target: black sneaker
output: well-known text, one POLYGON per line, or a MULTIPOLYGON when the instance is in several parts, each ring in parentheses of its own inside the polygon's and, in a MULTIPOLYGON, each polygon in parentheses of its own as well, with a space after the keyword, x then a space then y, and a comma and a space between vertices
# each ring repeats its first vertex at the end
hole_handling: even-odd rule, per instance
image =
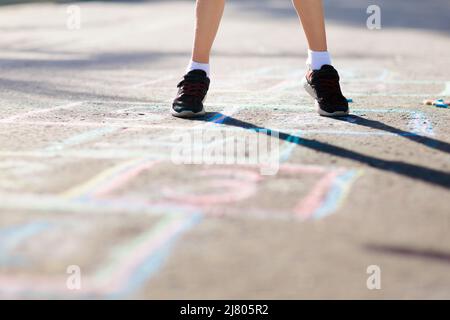
POLYGON ((184 76, 182 81, 176 86, 179 88, 178 93, 172 105, 172 115, 177 117, 188 118, 203 116, 205 113, 203 103, 206 98, 210 83, 210 80, 207 75, 203 70, 192 70, 184 76))
POLYGON ((319 114, 323 116, 335 117, 348 115, 349 113, 348 101, 342 94, 339 82, 340 79, 338 73, 332 65, 325 65, 319 70, 309 70, 306 75, 303 84, 306 91, 315 99, 319 114))

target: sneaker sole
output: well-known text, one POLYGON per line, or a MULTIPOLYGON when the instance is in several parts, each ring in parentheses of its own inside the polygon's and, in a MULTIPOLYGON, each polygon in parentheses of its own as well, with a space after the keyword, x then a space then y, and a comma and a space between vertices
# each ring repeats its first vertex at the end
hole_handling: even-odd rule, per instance
POLYGON ((205 115, 205 112, 203 108, 200 112, 194 113, 196 112, 188 111, 176 112, 176 111, 172 109, 171 112, 172 116, 180 118, 193 118, 200 117, 205 115))
POLYGON ((317 97, 315 93, 313 88, 310 85, 306 79, 303 79, 303 86, 306 92, 315 100, 315 104, 318 114, 322 116, 331 117, 339 117, 346 116, 349 114, 349 110, 345 111, 338 111, 331 113, 325 111, 321 109, 319 104, 317 100, 317 97))
MULTIPOLYGON (((180 118, 195 118, 205 116, 205 110, 203 106, 202 110, 196 113, 191 111, 186 111, 178 112, 173 109, 173 107, 172 106, 171 112, 172 116, 180 118)), ((207 98, 207 94, 201 103, 204 104, 207 98)))

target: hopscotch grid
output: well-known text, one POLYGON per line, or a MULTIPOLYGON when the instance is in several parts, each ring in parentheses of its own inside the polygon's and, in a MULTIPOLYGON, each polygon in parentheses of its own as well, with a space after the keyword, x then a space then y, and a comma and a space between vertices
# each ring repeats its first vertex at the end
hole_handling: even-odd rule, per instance
POLYGON ((40 109, 34 110, 28 112, 15 115, 5 118, 0 119, 0 123, 16 123, 15 120, 31 116, 38 114, 48 113, 49 112, 64 109, 68 109, 84 104, 83 100, 78 102, 74 102, 62 105, 44 109, 40 109))
MULTIPOLYGON (((148 247, 143 253, 145 259, 144 262, 137 262, 139 268, 142 268, 142 263, 144 263, 144 271, 143 276, 148 279, 152 274, 157 272, 162 265, 164 256, 167 258, 170 254, 170 250, 166 250, 165 254, 161 255, 160 250, 155 251, 150 249, 150 255, 147 259, 148 253, 147 255, 148 247), (148 267, 151 267, 151 273, 148 269, 148 267), (159 258, 155 260, 155 256, 159 258)), ((73 200, 77 199, 81 196, 80 201, 86 201, 85 196, 82 196, 84 193, 83 186, 81 185, 78 191, 76 187, 62 196, 73 200)), ((135 284, 142 285, 141 281, 134 281, 133 277, 135 274, 135 268, 131 268, 131 271, 129 273, 122 276, 123 280, 126 283, 121 285, 131 286, 132 285, 137 286, 135 284)), ((179 236, 179 233, 184 233, 180 231, 176 233, 164 240, 160 240, 161 246, 165 248, 175 241, 176 236, 179 236)), ((229 111, 224 111, 224 115, 222 120, 231 115, 238 108, 233 108, 229 111)), ((190 230, 188 229, 197 223, 188 220, 188 225, 182 229, 190 230)), ((0 279, 0 283, 11 281, 11 279, 0 279)), ((19 291, 22 292, 24 291, 23 285, 21 289, 19 283, 19 291)), ((214 119, 213 122, 220 122, 221 119, 214 119)), ((44 281, 46 289, 48 286, 47 281, 44 281)), ((25 286, 28 287, 30 284, 30 282, 26 282, 25 286)), ((207 127, 208 123, 200 125, 201 126, 207 127)), ((141 163, 144 159, 138 160, 137 163, 141 163)), ((113 292, 113 296, 117 295, 117 292, 113 292)), ((162 219, 167 219, 167 216, 163 216, 162 219)), ((61 283, 57 282, 58 289, 61 283)), ((21 195, 22 201, 24 200, 23 195, 21 195)), ((134 252, 136 250, 129 250, 130 252, 134 252)), ((126 288, 121 291, 127 290, 131 290, 126 288)), ((126 168, 129 163, 125 163, 126 168)), ((13 282, 13 286, 18 284, 13 282)), ((35 289, 33 285, 28 290, 32 288, 35 289)), ((96 186, 96 183, 93 183, 94 187, 96 186)), ((131 162, 131 166, 133 169, 133 165, 131 162)), ((180 216, 184 218, 184 214, 180 216)), ((45 111, 51 111, 52 109, 45 111)), ((192 217, 195 215, 189 215, 192 217)), ((111 295, 111 292, 107 293, 111 295)), ((121 295, 120 291, 118 295, 121 295)), ((90 181, 86 182, 89 184, 90 181)), ((123 294, 127 292, 122 292, 123 294)), ((103 210, 105 209, 103 206, 103 210)), ((120 164, 119 167, 120 170, 120 164)), ((113 174, 114 177, 114 171, 113 174)))
MULTIPOLYGON (((105 210, 104 206, 111 202, 112 206, 108 206, 108 210, 114 208, 122 199, 121 197, 117 198, 97 198, 96 194, 102 190, 108 190, 108 193, 121 186, 116 184, 113 189, 109 190, 116 180, 117 179, 123 183, 129 182, 128 178, 121 180, 120 175, 126 174, 133 178, 133 173, 136 168, 142 167, 144 171, 152 167, 147 167, 146 163, 154 162, 156 164, 162 162, 145 159, 143 160, 126 162, 122 169, 119 164, 118 169, 113 171, 103 177, 96 178, 102 176, 103 172, 91 179, 58 195, 56 194, 46 194, 22 193, 18 194, 10 193, 0 193, 0 197, 2 200, 0 207, 11 209, 36 209, 37 211, 54 209, 60 211, 86 212, 85 209, 93 209, 98 213, 103 214, 105 210)), ((329 172, 347 172, 352 170, 333 167, 325 167, 313 165, 297 165, 287 164, 280 167, 280 171, 285 172, 315 174, 319 174, 329 172)), ((169 201, 157 201, 149 204, 146 202, 141 203, 135 202, 136 206, 136 213, 145 208, 145 213, 154 214, 162 209, 152 210, 154 203, 179 209, 183 208, 188 209, 187 214, 193 213, 193 206, 175 205, 169 201)), ((134 208, 129 202, 125 202, 122 206, 118 206, 115 211, 127 214, 127 207, 129 204, 131 213, 134 208)), ((238 165, 243 168, 256 169, 260 167, 257 165, 238 165)), ((225 165, 222 167, 230 167, 225 165)))
MULTIPOLYGON (((429 121, 424 112, 390 108, 385 110, 375 109, 355 109, 354 113, 365 113, 369 112, 378 113, 409 113, 412 119, 413 132, 398 133, 386 132, 378 132, 374 130, 367 131, 313 130, 300 130, 299 134, 306 136, 310 134, 329 134, 334 135, 338 133, 343 136, 388 136, 396 137, 419 136, 434 136, 432 123, 429 121)), ((123 152, 119 151, 88 149, 74 150, 66 149, 63 151, 56 148, 54 149, 39 151, 0 151, 0 155, 7 157, 43 157, 47 158, 52 157, 71 157, 91 159, 123 159, 135 157, 147 157, 153 153, 149 152, 136 151, 128 149, 123 152)), ((110 134, 118 131, 108 128, 137 129, 149 129, 153 130, 166 129, 180 130, 180 134, 190 130, 196 130, 208 124, 203 123, 197 126, 190 127, 184 126, 166 126, 131 124, 114 124, 110 123, 106 125, 97 123, 90 123, 84 122, 80 123, 38 122, 24 122, 31 125, 39 125, 74 126, 99 127, 99 133, 95 129, 91 135, 86 135, 84 141, 82 138, 80 143, 87 141, 93 142, 98 134, 98 138, 103 138, 107 135, 100 134, 103 130, 107 131, 111 130, 110 134)), ((210 130, 237 131, 248 130, 244 128, 235 128, 224 125, 217 125, 207 129, 210 130)), ((163 138, 150 141, 147 146, 163 146, 172 147, 163 138)), ((299 129, 293 128, 275 128, 271 130, 282 131, 294 131, 299 129)), ((153 155, 152 158, 161 160, 168 159, 168 156, 161 156, 153 155)), ((229 105, 223 104, 222 107, 236 109, 229 105)), ((60 145, 64 145, 63 141, 60 145)))
MULTIPOLYGON (((60 109, 63 107, 57 107, 53 108, 49 108, 44 110, 38 110, 20 115, 18 115, 0 120, 0 123, 16 123, 15 120, 18 120, 24 117, 41 113, 49 112, 54 111, 58 109, 60 109)), ((70 107, 82 104, 84 102, 78 102, 78 103, 66 105, 66 108, 70 108, 70 107)), ((110 124, 106 124, 108 125, 102 124, 97 124, 97 125, 107 127, 112 125, 110 124)), ((120 124, 120 127, 128 127, 131 125, 125 124, 120 124)), ((129 275, 128 277, 126 276, 124 281, 126 282, 130 282, 129 275)), ((223 121, 224 119, 218 119, 220 120, 213 124, 219 123, 220 125, 221 120, 223 121)), ((146 125, 145 128, 153 127, 154 129, 154 126, 150 125, 146 125)), ((66 201, 66 203, 70 203, 77 202, 79 201, 66 201)), ((207 127, 211 125, 211 123, 206 123, 205 127, 207 127)), ((351 176, 350 171, 344 173, 351 176)), ((156 267, 153 272, 157 272, 158 268, 156 267)), ((285 158, 286 162, 289 158, 289 155, 285 158)), ((102 202, 102 208, 104 211, 104 205, 103 207, 104 202, 102 202)), ((82 198, 83 201, 86 201, 86 198, 82 198)), ((134 102, 130 102, 130 104, 135 104, 134 102)), ((183 127, 179 129, 185 129, 187 128, 183 127)), ((341 172, 342 168, 337 171, 341 172)), ((167 240, 166 244, 170 243, 167 240)), ((281 129, 284 130, 290 130, 288 129, 281 129)), ((377 110, 378 113, 381 110, 377 110)), ((83 123, 84 126, 87 123, 83 123)), ((302 134, 306 134, 303 131, 302 134)), ((20 120, 18 123, 21 124, 20 120)), ((330 181, 332 180, 334 179, 330 179, 330 181)), ((71 198, 70 195, 69 198, 71 198)), ((115 206, 115 205, 116 204, 112 205, 115 206)), ((323 213, 324 212, 320 213, 323 214, 323 213)), ((227 117, 226 115, 225 118, 227 117)), ((340 175, 335 175, 338 176, 340 175)), ((66 209, 68 208, 63 208, 66 209)))
MULTIPOLYGON (((144 128, 163 128, 163 126, 159 127, 156 127, 152 125, 147 125, 143 127, 139 126, 135 126, 119 124, 115 124, 113 125, 104 123, 100 124, 98 124, 92 123, 86 126, 94 126, 94 124, 98 126, 103 128, 103 126, 107 132, 109 127, 123 127, 144 128)), ((39 125, 35 123, 33 124, 31 122, 25 123, 27 122, 15 122, 15 120, 19 120, 23 117, 27 117, 27 114, 23 114, 25 115, 19 115, 3 119, 0 119, 0 123, 12 123, 16 124, 16 123, 20 124, 39 125)), ((130 89, 139 88, 149 84, 152 84, 152 81, 147 81, 149 82, 145 82, 129 86, 123 87, 126 89, 130 89)), ((371 96, 384 96, 389 97, 393 96, 392 94, 378 95, 370 95, 359 93, 350 94, 353 96, 359 96, 361 95, 370 97, 371 96)), ((167 241, 161 241, 166 245, 172 245, 175 240, 176 236, 170 236, 167 241)), ((340 176, 344 174, 344 173, 349 175, 350 177, 352 172, 352 170, 345 171, 341 171, 341 169, 337 169, 335 170, 339 173, 335 176, 340 176)), ((49 108, 46 112, 45 110, 37 111, 32 114, 28 114, 28 115, 32 115, 40 113, 50 112, 58 109, 60 108, 49 108)), ((191 224, 194 225, 199 222, 194 219, 192 221, 190 220, 186 222, 186 228, 189 229, 191 224)), ((131 286, 135 285, 137 283, 142 282, 142 278, 137 277, 141 281, 131 280, 131 286)), ((275 89, 283 88, 288 86, 289 85, 285 83, 278 86, 275 86, 275 89)), ((389 83, 389 81, 393 81, 385 78, 389 75, 388 74, 383 76, 382 80, 386 83, 389 83)), ((426 96, 426 95, 419 94, 410 95, 412 94, 407 94, 407 96, 416 96, 414 97, 421 96, 419 97, 426 96)), ((152 271, 150 275, 151 277, 151 274, 158 271, 158 267, 152 267, 152 271)), ((156 257, 152 256, 150 258, 151 261, 155 260, 159 260, 159 256, 155 258, 156 257)), ((34 285, 32 281, 29 282, 25 281, 26 285, 30 286, 34 285)), ((122 293, 126 294, 131 293, 125 289, 122 293)), ((361 82, 365 82, 364 79, 358 79, 354 82, 358 81, 361 82)), ((64 124, 58 123, 52 123, 51 125, 62 125, 64 124)), ((105 136, 101 134, 99 134, 98 138, 104 138, 105 136)), ((63 200, 68 203, 77 202, 79 201, 71 201, 63 200)), ((175 129, 172 127, 167 127, 166 125, 165 129, 175 129)), ((184 127, 179 127, 180 131, 181 130, 187 129, 184 127)), ((293 129, 279 129, 284 131, 289 130, 295 130, 293 129)), ((377 80, 375 79, 369 79, 371 80, 366 82, 371 82, 377 80)), ((75 143, 79 142, 80 140, 75 139, 74 142, 75 143)), ((47 281, 43 281, 45 286, 48 284, 47 281)), ((126 282, 130 280, 126 277, 124 277, 126 282)), ((0 283, 6 279, 0 278, 0 283)), ((302 135, 308 134, 302 131, 301 132, 302 135)), ((420 84, 429 83, 427 82, 420 82, 420 84)), ((46 151, 52 151, 54 155, 56 153, 54 152, 53 152, 52 149, 46 151)), ((318 132, 312 131, 309 132, 312 133, 316 133, 318 132)), ((61 286, 59 281, 57 285, 57 286, 61 286)), ((404 96, 403 94, 401 95, 393 95, 396 96, 404 96)), ((82 104, 84 102, 78 102, 78 104, 82 104)), ((100 294, 104 294, 106 292, 100 292, 100 294)), ((59 154, 58 155, 58 156, 63 155, 63 153, 59 154)), ((290 158, 287 156, 286 161, 290 158)), ((134 102, 130 102, 130 104, 134 104, 134 102)), ((85 137, 89 138, 89 134, 85 137)), ((128 251, 132 252, 135 250, 130 250, 128 251)), ((99 292, 94 292, 95 295, 99 292)), ((167 256, 170 254, 168 253, 165 255, 167 256)), ((149 273, 147 273, 147 278, 149 275, 149 273)), ((246 130, 244 129, 237 129, 240 130, 246 130)), ((378 82, 381 79, 377 79, 378 82)), ((294 107, 298 108, 298 105, 294 107)), ((377 112, 381 112, 378 109, 377 112)), ((84 126, 87 123, 83 123, 84 126)), ((333 131, 329 131, 331 135, 331 133, 333 131)), ((82 139, 81 139, 81 141, 86 141, 82 139)), ((91 152, 89 150, 85 152, 91 152)), ((346 176, 341 179, 343 179, 348 176, 346 176)), ((176 232, 172 233, 176 235, 176 232)), ((72 123, 68 126, 73 125, 72 123)), ((23 199, 23 197, 21 201, 25 200, 23 199)), ((216 91, 219 92, 223 92, 221 91, 216 91)), ((3 196, 1 195, 0 195, 1 198, 3 196)), ((63 283, 66 281, 62 281, 64 282, 60 282, 63 283)), ((437 83, 441 83, 443 82, 439 82, 437 83)), ((397 134, 393 134, 391 135, 395 135, 397 134)), ((57 197, 58 199, 61 197, 57 197)), ((195 216, 194 214, 191 216, 195 216)), ((161 222, 164 223, 165 221, 161 222)), ((432 83, 435 84, 435 82, 432 83)), ((102 103, 104 103, 103 100, 102 103)), ((58 149, 58 147, 55 148, 58 149)), ((65 291, 67 291, 66 288, 65 291)), ((447 90, 448 92, 448 87, 447 90)), ((80 125, 81 127, 81 122, 80 125)), ((183 223, 185 222, 184 220, 183 223)), ((153 266, 155 265, 154 263, 153 266)))
MULTIPOLYGON (((12 121, 38 113, 42 113, 49 112, 60 109, 70 108, 85 103, 96 103, 94 100, 87 102, 79 102, 47 109, 33 111, 20 115, 16 115, 11 121, 11 118, 0 120, 0 124, 7 124, 37 126, 55 126, 78 127, 99 127, 105 130, 110 130, 107 128, 118 128, 149 129, 193 130, 198 128, 198 126, 190 126, 147 124, 140 124, 123 122, 119 123, 75 122, 32 121, 12 121)), ((419 125, 420 121, 415 121, 415 126, 411 133, 401 133, 401 134, 389 132, 373 132, 376 130, 360 131, 348 131, 350 130, 341 131, 312 129, 301 130, 301 133, 305 135, 310 134, 335 134, 361 136, 371 135, 376 136, 413 136, 423 132, 423 126, 419 125)), ((429 123, 430 128, 426 130, 426 134, 433 135, 431 123, 427 118, 422 111, 415 111, 396 109, 385 109, 387 110, 373 109, 354 109, 354 114, 367 112, 380 113, 391 112, 398 113, 400 112, 418 116, 424 121, 429 123)), ((220 126, 216 128, 210 128, 213 130, 245 130, 245 128, 232 128, 224 126, 220 126)), ((298 128, 273 128, 273 130, 284 131, 298 130, 298 128)), ((284 108, 303 108, 311 112, 311 108, 300 106, 284 106, 284 108)), ((218 104, 218 106, 229 108, 231 105, 223 104, 218 104)), ((243 108, 254 107, 254 105, 244 105, 243 108)), ((261 106, 267 108, 273 108, 273 106, 261 106)), ((115 112, 122 112, 127 109, 122 109, 115 112)), ((1 153, 0 154, 7 155, 9 151, 1 153)), ((140 108, 135 104, 135 108, 140 108)), ((141 105, 146 107, 146 104, 141 105)))
POLYGON ((142 284, 136 277, 136 271, 147 278, 158 271, 162 264, 163 260, 168 258, 170 254, 170 246, 174 246, 177 238, 200 222, 201 216, 197 214, 187 218, 178 214, 171 214, 162 218, 155 227, 137 236, 127 243, 121 244, 110 249, 114 252, 122 252, 122 259, 116 258, 97 267, 93 274, 83 275, 84 290, 71 292, 63 285, 66 281, 65 277, 48 279, 40 276, 24 276, 16 277, 0 276, 1 292, 12 293, 16 296, 22 293, 31 294, 64 294, 68 296, 85 297, 91 295, 103 297, 114 296, 125 296, 133 291, 137 291, 136 284, 142 284), (104 270, 110 271, 114 276, 105 277, 104 270), (165 259, 154 261, 156 257, 161 257, 165 259), (146 268, 150 262, 151 272, 146 268), (135 246, 135 240, 140 240, 135 246))
MULTIPOLYGON (((122 282, 126 283, 121 285, 126 286, 130 284, 128 283, 134 284, 132 283, 137 284, 129 277, 131 277, 129 274, 128 276, 124 276, 124 279, 126 279, 122 282)), ((153 263, 156 265, 153 269, 154 272, 157 272, 158 267, 156 266, 159 264, 153 263)), ((93 293, 98 293, 98 290, 99 290, 100 293, 105 293, 100 289, 98 289, 93 291, 95 292, 93 293)), ((17 287, 17 283, 13 283, 15 282, 13 280, 12 286, 16 285, 17 287)), ((111 294, 116 295, 121 293, 114 292, 111 294)), ((77 196, 75 195, 71 196, 68 197, 70 198, 74 198, 77 196)), ((154 258, 154 255, 158 253, 157 252, 155 253, 154 253, 150 256, 154 258)), ((48 283, 45 283, 45 288, 48 288, 48 283)), ((102 210, 105 210, 105 208, 106 207, 102 206, 102 210)), ((27 288, 27 292, 29 292, 30 288, 27 288)), ((33 279, 32 280, 31 278, 31 283, 33 283, 33 279)), ((124 289, 119 289, 122 290, 126 290, 126 288, 124 289)), ((221 120, 219 119, 215 119, 219 121, 221 120)), ((84 192, 78 192, 80 194, 84 192)), ((84 202, 87 199, 83 199, 84 202)), ((167 252, 167 255, 169 255, 169 252, 167 252)), ((59 282, 57 280, 57 282, 59 286, 59 282)), ((24 200, 23 198, 22 196, 22 200, 24 200)), ((26 282, 29 284, 30 282, 26 282)), ((9 279, 10 281, 12 280, 10 279, 9 279)), ((19 286, 20 288, 20 283, 19 286)), ((23 287, 22 290, 23 292, 23 287)))
MULTIPOLYGON (((122 290, 122 294, 124 294, 123 290, 124 291, 127 291, 127 287, 134 284, 135 287, 138 283, 142 285, 143 281, 137 282, 132 280, 131 275, 124 275, 123 280, 124 284, 121 285, 126 287, 124 288, 119 288, 119 290, 122 290)), ((163 262, 162 263, 159 259, 159 264, 154 261, 153 260, 155 259, 155 255, 158 255, 158 250, 157 252, 153 252, 150 256, 152 262, 154 266, 152 269, 153 271, 151 272, 156 273, 160 267, 161 267, 163 262)), ((217 123, 223 122, 224 120, 227 116, 223 116, 222 119, 220 118, 212 120, 217 123)), ((118 292, 113 292, 112 294, 113 296, 120 295, 120 291, 118 292)), ((151 275, 151 274, 146 274, 143 275, 148 279, 151 275)), ((166 246, 169 242, 174 242, 173 238, 172 241, 167 240, 166 246)), ((48 283, 45 280, 45 287, 47 288, 48 283)), ((170 253, 168 250, 166 254, 167 257, 170 253)), ((94 290, 94 294, 98 294, 99 293, 94 290)), ((105 206, 102 206, 102 209, 105 210, 105 206)), ((105 293, 101 290, 100 288, 100 293, 105 293)), ((29 289, 25 292, 29 292, 30 287, 29 289)), ((22 291, 24 291, 23 289, 22 287, 22 291)), ((130 290, 129 288, 128 291, 130 290)))

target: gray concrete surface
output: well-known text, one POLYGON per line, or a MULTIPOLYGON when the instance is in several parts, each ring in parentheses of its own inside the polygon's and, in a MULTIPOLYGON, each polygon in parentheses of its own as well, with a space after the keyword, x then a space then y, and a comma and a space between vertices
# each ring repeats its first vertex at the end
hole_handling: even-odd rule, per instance
POLYGON ((421 105, 423 99, 450 98, 449 1, 379 1, 382 11, 382 29, 370 31, 365 27, 367 1, 326 1, 330 47, 346 95, 353 99, 352 116, 339 120, 317 117, 312 102, 299 85, 304 71, 306 44, 289 1, 229 1, 214 53, 212 83, 206 120, 189 121, 171 118, 168 107, 189 57, 192 34, 193 1, 93 2, 76 4, 81 8, 81 29, 72 31, 66 27, 68 5, 36 4, 0 7, 0 169, 0 296, 4 298, 334 298, 450 298, 450 157, 450 110, 421 105), (277 176, 261 176, 259 165, 175 164, 171 156, 177 135, 195 132, 230 134, 236 137, 261 135, 260 128, 271 129, 280 152, 280 168, 277 176), (377 265, 381 271, 381 290, 367 289, 368 267, 377 265), (81 290, 70 290, 71 270, 70 265, 81 268, 81 290))

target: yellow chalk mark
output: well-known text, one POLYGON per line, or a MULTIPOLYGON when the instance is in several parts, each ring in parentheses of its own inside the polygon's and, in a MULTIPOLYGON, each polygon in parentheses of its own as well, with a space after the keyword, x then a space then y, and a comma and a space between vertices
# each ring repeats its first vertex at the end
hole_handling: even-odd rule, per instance
POLYGON ((136 165, 140 163, 145 159, 139 158, 124 162, 103 171, 86 182, 80 184, 60 194, 61 197, 69 200, 74 199, 83 195, 89 192, 101 183, 107 180, 119 172, 129 167, 136 165))

